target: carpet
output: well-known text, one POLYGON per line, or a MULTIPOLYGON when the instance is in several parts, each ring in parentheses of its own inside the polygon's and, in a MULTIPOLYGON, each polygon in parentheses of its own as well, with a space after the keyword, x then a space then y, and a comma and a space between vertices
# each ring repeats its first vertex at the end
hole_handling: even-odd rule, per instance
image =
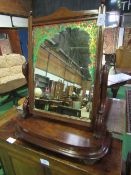
POLYGON ((119 99, 110 99, 111 102, 111 106, 109 111, 107 124, 107 128, 109 131, 109 132, 117 134, 123 134, 125 131, 125 121, 126 105, 126 101, 122 99, 121 100, 119 99))

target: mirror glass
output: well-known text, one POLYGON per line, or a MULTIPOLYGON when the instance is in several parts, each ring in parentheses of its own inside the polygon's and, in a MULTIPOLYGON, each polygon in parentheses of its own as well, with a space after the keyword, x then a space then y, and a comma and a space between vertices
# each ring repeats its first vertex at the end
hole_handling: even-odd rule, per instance
POLYGON ((84 21, 58 24, 39 26, 33 27, 33 54, 34 76, 34 110, 40 110, 46 112, 58 114, 62 117, 67 117, 75 119, 90 122, 90 115, 92 108, 92 102, 94 78, 95 66, 96 55, 96 51, 97 29, 96 20, 92 20, 84 21))

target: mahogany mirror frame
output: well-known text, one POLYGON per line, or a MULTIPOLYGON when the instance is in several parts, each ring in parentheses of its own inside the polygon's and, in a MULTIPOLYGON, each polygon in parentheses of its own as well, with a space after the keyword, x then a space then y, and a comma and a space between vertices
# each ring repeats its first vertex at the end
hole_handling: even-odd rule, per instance
POLYGON ((96 121, 97 116, 98 108, 100 104, 100 86, 101 82, 100 81, 101 77, 100 77, 102 57, 103 43, 103 28, 102 26, 98 26, 97 42, 96 61, 95 79, 94 83, 93 102, 92 119, 91 123, 66 117, 61 117, 61 115, 38 110, 34 109, 34 81, 33 83, 34 78, 33 61, 32 56, 33 58, 33 51, 32 34, 32 30, 33 26, 38 26, 52 24, 64 23, 69 22, 82 21, 86 20, 97 19, 99 13, 103 13, 105 9, 104 5, 102 6, 101 4, 101 8, 98 10, 76 11, 78 12, 72 11, 71 11, 65 8, 61 8, 52 14, 48 16, 42 17, 33 18, 30 14, 29 21, 29 35, 28 42, 29 40, 28 47, 29 54, 28 56, 29 60, 28 69, 28 78, 29 98, 29 113, 34 115, 36 116, 40 116, 44 118, 46 118, 57 121, 65 122, 69 124, 73 124, 79 127, 85 128, 87 131, 87 128, 94 128, 96 121))
MULTIPOLYGON (((29 74, 27 78, 29 89, 29 100, 26 100, 24 104, 27 114, 27 118, 18 117, 16 127, 16 133, 17 138, 23 140, 39 147, 50 151, 59 155, 68 157, 70 159, 77 161, 82 161, 86 163, 94 163, 98 160, 102 158, 108 153, 111 143, 111 137, 110 133, 106 130, 106 121, 107 111, 106 104, 107 74, 107 70, 106 66, 102 67, 103 41, 103 27, 101 26, 98 27, 98 38, 97 47, 96 66, 95 77, 93 103, 93 109, 92 114, 93 118, 91 124, 83 121, 74 120, 71 118, 61 117, 57 114, 53 114, 46 112, 34 110, 34 85, 33 81, 34 79, 34 75, 32 53, 33 48, 32 37, 32 16, 30 16, 29 23, 29 64, 25 67, 24 72, 25 75, 29 74)), ((49 17, 41 17, 33 20, 33 25, 54 24, 74 21, 83 20, 96 19, 96 15, 98 15, 98 11, 74 12, 62 8, 49 17)), ((100 9, 100 13, 104 13, 103 12, 105 8, 103 4, 100 9)))

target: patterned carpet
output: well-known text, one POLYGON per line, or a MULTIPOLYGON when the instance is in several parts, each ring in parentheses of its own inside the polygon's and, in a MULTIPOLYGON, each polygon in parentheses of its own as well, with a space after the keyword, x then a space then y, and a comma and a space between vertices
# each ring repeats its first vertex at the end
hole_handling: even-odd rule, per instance
POLYGON ((122 134, 125 132, 125 117, 126 105, 126 101, 123 99, 119 100, 121 99, 114 99, 112 102, 111 109, 110 107, 109 115, 107 123, 107 127, 110 132, 112 133, 121 135, 122 134))
MULTIPOLYGON (((110 131, 114 131, 112 133, 113 137, 117 138, 121 140, 123 140, 123 134, 125 131, 125 124, 126 114, 125 109, 126 91, 127 89, 131 89, 131 84, 126 84, 128 85, 122 86, 120 87, 118 92, 117 95, 116 99, 120 99, 122 100, 120 105, 115 107, 121 108, 123 109, 119 115, 117 115, 117 116, 121 116, 116 118, 113 118, 113 116, 116 116, 116 115, 114 113, 112 116, 110 120, 109 122, 108 120, 107 126, 108 124, 108 128, 110 131), (111 125, 110 123, 112 122, 113 124, 111 125), (119 123, 121 124, 118 124, 119 123)), ((109 88, 107 93, 108 97, 112 98, 112 93, 110 88, 109 88)), ((120 110, 117 110, 116 112, 117 114, 117 111, 120 111, 120 110)), ((112 108, 116 108, 114 107, 116 106, 112 107, 112 108)))

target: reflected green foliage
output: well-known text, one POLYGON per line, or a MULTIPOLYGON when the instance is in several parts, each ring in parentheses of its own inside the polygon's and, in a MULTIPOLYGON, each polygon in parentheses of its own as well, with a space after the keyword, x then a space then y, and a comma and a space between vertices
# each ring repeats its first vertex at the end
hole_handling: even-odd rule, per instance
POLYGON ((87 58, 89 61, 88 67, 90 75, 91 75, 92 83, 94 83, 94 73, 95 69, 96 51, 96 43, 97 31, 98 27, 96 25, 96 20, 89 20, 91 21, 73 22, 71 23, 57 24, 45 26, 38 26, 33 28, 33 42, 34 47, 33 54, 33 59, 34 65, 35 65, 37 58, 38 51, 40 46, 47 40, 51 40, 53 38, 58 34, 61 32, 64 32, 69 28, 73 30, 74 29, 79 29, 79 31, 83 31, 87 33, 89 37, 89 43, 86 44, 89 46, 89 54, 87 54, 87 58))

